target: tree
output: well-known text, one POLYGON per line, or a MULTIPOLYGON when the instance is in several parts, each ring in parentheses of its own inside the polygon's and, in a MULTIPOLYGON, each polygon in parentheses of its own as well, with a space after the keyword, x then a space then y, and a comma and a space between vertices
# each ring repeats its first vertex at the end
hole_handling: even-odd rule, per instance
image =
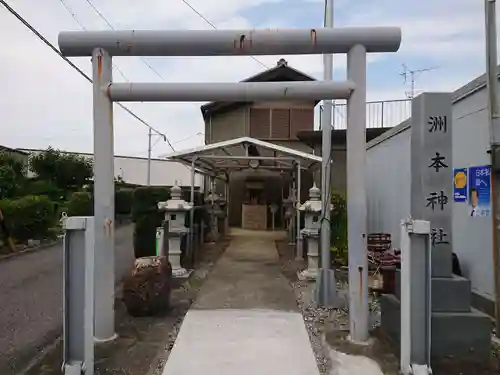
POLYGON ((20 190, 23 185, 25 178, 25 167, 22 161, 19 160, 9 154, 4 152, 0 152, 0 199, 14 197, 20 190))
POLYGON ((90 181, 93 175, 93 165, 91 160, 79 155, 63 153, 50 147, 46 151, 36 154, 31 155, 29 162, 31 171, 36 174, 38 179, 53 182, 59 188, 65 191, 75 191, 81 188, 90 181))

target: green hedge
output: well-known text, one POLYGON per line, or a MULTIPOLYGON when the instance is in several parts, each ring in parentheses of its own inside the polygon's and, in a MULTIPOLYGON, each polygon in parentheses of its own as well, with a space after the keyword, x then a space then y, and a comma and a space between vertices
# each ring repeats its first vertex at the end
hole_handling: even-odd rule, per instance
POLYGON ((170 199, 170 189, 161 187, 139 187, 134 190, 133 194, 132 213, 132 217, 135 224, 134 233, 134 252, 136 258, 147 256, 152 256, 155 254, 156 228, 161 226, 164 217, 164 213, 159 211, 157 207, 158 202, 170 199))
POLYGON ((163 187, 141 187, 134 189, 133 194, 132 215, 134 222, 143 215, 147 215, 155 213, 159 214, 157 207, 157 203, 161 201, 165 201, 170 199, 170 189, 163 187))
POLYGON ((90 192, 74 192, 69 200, 65 205, 67 216, 93 216, 94 207, 93 206, 93 198, 90 192))
POLYGON ((57 212, 54 203, 46 196, 39 196, 29 195, 18 199, 8 200, 1 200, 0 205, 8 226, 14 239, 23 242, 29 239, 42 239, 50 237, 51 229, 57 224, 57 212))
POLYGON ((133 201, 134 195, 133 197, 134 190, 127 188, 122 188, 115 191, 115 213, 118 215, 130 215, 132 211, 132 207, 133 201))
MULTIPOLYGON (((92 192, 82 191, 73 193, 68 201, 64 206, 66 208, 68 216, 92 216, 94 208, 93 196, 92 192)), ((115 192, 115 213, 118 215, 130 215, 132 210, 133 190, 129 189, 120 189, 115 192)))
POLYGON ((62 201, 66 199, 66 192, 62 189, 58 188, 55 184, 49 181, 42 180, 38 180, 34 179, 35 180, 30 180, 27 184, 25 188, 25 195, 33 195, 38 196, 45 195, 51 200, 55 202, 62 201))
POLYGON ((346 200, 344 196, 334 192, 332 195, 331 201, 333 208, 330 218, 331 222, 331 239, 332 261, 341 265, 347 265, 348 261, 347 231, 347 213, 346 200))

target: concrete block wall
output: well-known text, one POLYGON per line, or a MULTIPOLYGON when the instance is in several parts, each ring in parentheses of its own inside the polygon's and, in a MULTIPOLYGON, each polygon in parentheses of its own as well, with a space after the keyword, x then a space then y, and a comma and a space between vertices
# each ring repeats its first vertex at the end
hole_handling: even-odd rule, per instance
POLYGON ((400 240, 400 222, 409 216, 410 210, 411 161, 410 154, 410 131, 409 122, 405 122, 380 136, 367 144, 366 166, 366 173, 368 216, 368 233, 379 232, 391 233, 393 247, 399 248, 400 240))

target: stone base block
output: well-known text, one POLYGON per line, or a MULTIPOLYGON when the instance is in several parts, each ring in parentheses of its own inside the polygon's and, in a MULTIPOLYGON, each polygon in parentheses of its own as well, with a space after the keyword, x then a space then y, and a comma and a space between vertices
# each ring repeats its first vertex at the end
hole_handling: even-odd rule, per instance
POLYGON ((314 281, 317 279, 318 273, 318 269, 311 269, 307 268, 307 269, 297 273, 298 279, 304 281, 314 281))
MULTIPOLYGON (((432 328, 431 347, 432 357, 437 360, 450 357, 465 359, 465 358, 479 360, 489 360, 491 352, 491 337, 492 325, 490 317, 474 309, 468 312, 433 312, 431 322, 432 328)), ((381 330, 386 335, 399 347, 400 338, 400 300, 394 295, 388 294, 381 296, 381 330)), ((399 356, 399 352, 395 353, 399 356)))
MULTIPOLYGON (((471 285, 470 280, 454 275, 452 277, 442 278, 432 277, 432 310, 435 312, 467 312, 471 311, 471 285)), ((395 294, 397 299, 400 300, 401 274, 400 270, 396 270, 396 283, 395 294)))
POLYGON ((193 271, 194 270, 190 270, 182 268, 181 269, 173 270, 172 271, 172 278, 179 279, 185 279, 189 278, 193 271))

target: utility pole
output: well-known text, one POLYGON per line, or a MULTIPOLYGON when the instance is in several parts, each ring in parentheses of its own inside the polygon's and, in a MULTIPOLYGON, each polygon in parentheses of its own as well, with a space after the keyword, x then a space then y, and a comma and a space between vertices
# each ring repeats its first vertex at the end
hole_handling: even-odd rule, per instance
POLYGON ((408 100, 409 99, 413 99, 415 96, 415 86, 417 75, 419 75, 424 72, 426 72, 437 69, 439 67, 434 67, 421 69, 417 70, 410 70, 405 63, 404 65, 403 63, 403 72, 399 74, 404 78, 404 83, 406 84, 408 80, 409 76, 410 77, 411 89, 409 93, 407 93, 408 100))
MULTIPOLYGON (((151 159, 152 149, 154 145, 152 145, 152 136, 153 136, 152 132, 153 128, 149 127, 148 136, 148 152, 147 173, 147 186, 151 186, 151 159)), ((157 132, 158 136, 162 137, 165 142, 168 142, 165 134, 164 134, 157 132)), ((170 146, 172 147, 171 143, 170 146)))
POLYGON ((500 338, 500 247, 499 243, 500 231, 500 199, 500 114, 497 95, 498 91, 497 64, 496 11, 496 0, 485 0, 486 58, 486 65, 488 100, 489 128, 490 136, 490 145, 492 193, 492 230, 493 238, 492 255, 494 272, 495 292, 495 308, 496 336, 500 338))
MULTIPOLYGON (((317 301, 319 305, 333 308, 337 301, 336 285, 334 272, 331 268, 330 244, 331 242, 330 211, 331 197, 331 188, 330 184, 331 176, 331 148, 332 100, 324 100, 323 105, 324 109, 321 117, 322 137, 322 163, 321 186, 322 209, 321 216, 322 217, 320 235, 321 263, 321 268, 316 285, 316 291, 317 301)), ((324 81, 332 81, 333 77, 333 54, 323 54, 324 70, 324 81)), ((325 28, 333 28, 334 8, 334 0, 325 0, 325 17, 324 24, 325 28)))
POLYGON ((152 143, 152 132, 151 128, 149 128, 148 135, 148 154, 147 173, 147 186, 150 186, 151 182, 151 163, 152 143))

